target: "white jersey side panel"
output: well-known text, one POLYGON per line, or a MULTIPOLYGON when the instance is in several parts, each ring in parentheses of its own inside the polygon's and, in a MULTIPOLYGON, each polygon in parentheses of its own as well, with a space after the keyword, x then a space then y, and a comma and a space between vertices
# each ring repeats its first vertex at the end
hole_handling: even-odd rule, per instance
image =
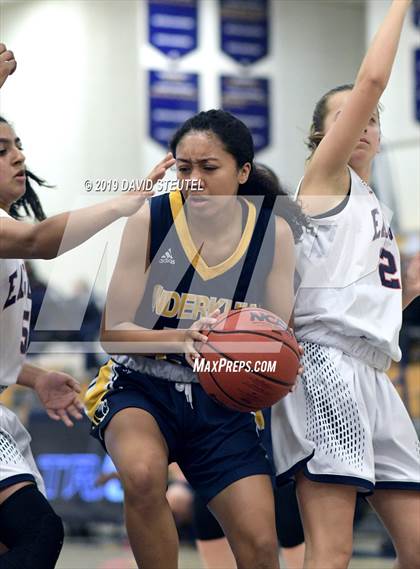
POLYGON ((389 210, 379 202, 372 191, 351 168, 351 192, 345 207, 340 211, 327 217, 311 218, 313 232, 306 232, 297 250, 297 270, 300 280, 295 307, 295 328, 298 339, 337 347, 337 338, 341 347, 356 345, 359 352, 360 344, 366 343, 366 347, 379 352, 398 361, 401 355, 398 340, 402 317, 402 296, 399 251, 390 227, 391 216, 389 210))
MULTIPOLYGON (((0 259, 0 389, 11 384, 15 383, 22 367, 28 343, 31 302, 29 283, 23 260, 13 259, 0 259)), ((0 225, 6 217, 11 219, 7 213, 0 209, 0 225)))

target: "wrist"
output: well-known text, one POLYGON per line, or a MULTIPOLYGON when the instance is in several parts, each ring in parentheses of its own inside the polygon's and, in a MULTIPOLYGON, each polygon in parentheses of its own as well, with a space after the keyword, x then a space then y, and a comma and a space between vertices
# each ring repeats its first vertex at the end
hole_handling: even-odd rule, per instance
POLYGON ((22 369, 17 381, 17 384, 36 390, 40 380, 48 371, 44 369, 30 364, 25 364, 22 369))

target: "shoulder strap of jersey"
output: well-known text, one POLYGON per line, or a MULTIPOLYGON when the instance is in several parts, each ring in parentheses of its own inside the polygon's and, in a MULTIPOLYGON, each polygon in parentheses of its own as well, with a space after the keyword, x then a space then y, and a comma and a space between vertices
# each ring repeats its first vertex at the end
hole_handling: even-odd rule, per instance
POLYGON ((274 256, 275 236, 275 217, 272 213, 271 209, 262 207, 258 215, 251 240, 246 255, 236 289, 235 295, 242 296, 245 298, 246 293, 249 287, 256 265, 260 261, 259 269, 269 271, 272 265, 274 256))
POLYGON ((151 225, 150 246, 150 261, 152 261, 159 250, 163 242, 171 229, 173 225, 173 218, 170 206, 169 197, 169 193, 155 197, 150 200, 151 225))

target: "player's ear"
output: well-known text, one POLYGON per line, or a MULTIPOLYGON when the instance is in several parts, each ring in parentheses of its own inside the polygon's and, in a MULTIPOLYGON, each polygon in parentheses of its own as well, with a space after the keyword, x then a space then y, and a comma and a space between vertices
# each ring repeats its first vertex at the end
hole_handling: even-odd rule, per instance
POLYGON ((238 178, 238 182, 239 184, 243 184, 247 182, 251 169, 251 165, 248 161, 239 169, 238 178))

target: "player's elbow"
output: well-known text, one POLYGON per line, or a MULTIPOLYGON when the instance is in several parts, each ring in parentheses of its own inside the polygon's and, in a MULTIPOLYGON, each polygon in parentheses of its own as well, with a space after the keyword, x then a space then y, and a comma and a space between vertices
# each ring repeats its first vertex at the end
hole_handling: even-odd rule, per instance
POLYGON ((365 73, 358 81, 358 86, 367 92, 372 93, 376 93, 378 98, 381 96, 387 86, 388 82, 388 77, 379 71, 373 70, 365 73))

